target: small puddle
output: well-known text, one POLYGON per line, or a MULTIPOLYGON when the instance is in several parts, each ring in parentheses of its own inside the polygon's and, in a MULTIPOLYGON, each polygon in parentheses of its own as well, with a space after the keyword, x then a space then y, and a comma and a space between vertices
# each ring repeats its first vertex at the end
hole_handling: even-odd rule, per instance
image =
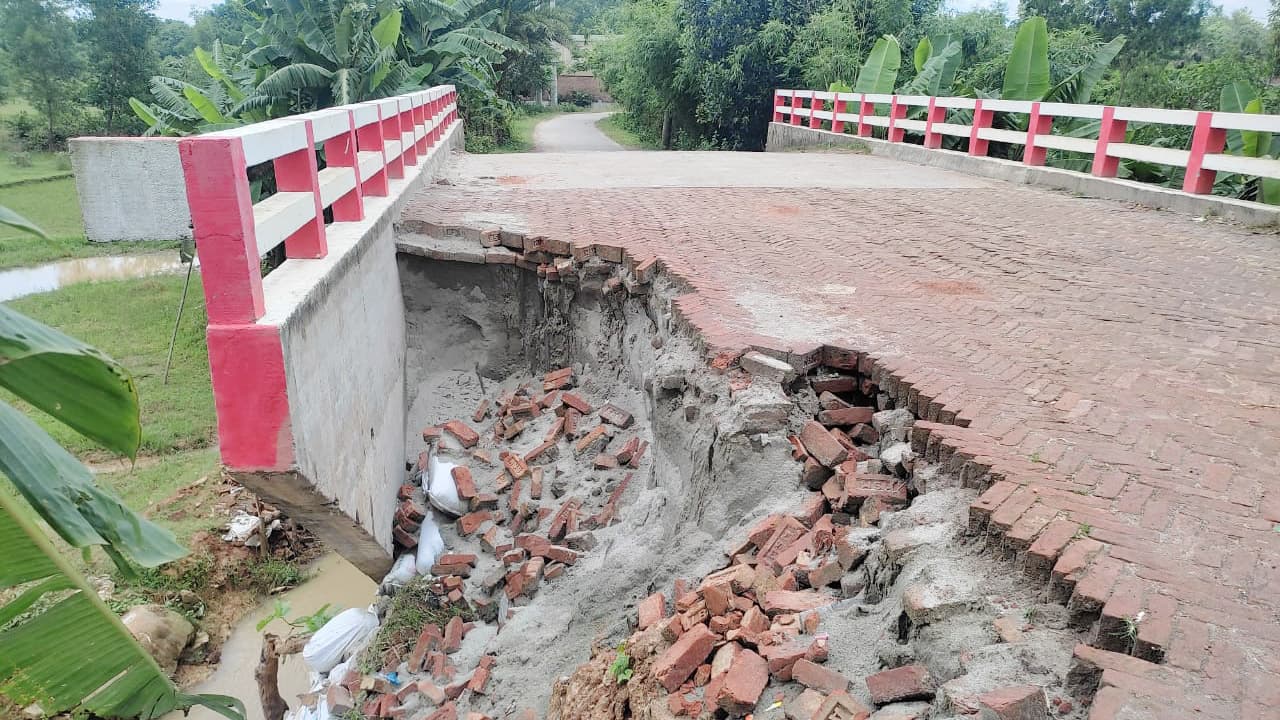
POLYGON ((66 260, 39 266, 0 271, 0 303, 28 295, 56 290, 74 284, 95 281, 129 279, 178 270, 183 267, 175 251, 121 256, 94 257, 66 260))
MULTIPOLYGON (((231 695, 242 700, 248 712, 246 720, 264 720, 254 674, 259 662, 263 634, 269 632, 282 637, 290 633, 290 629, 283 621, 275 620, 260 632, 255 625, 274 610, 274 598, 269 600, 239 622, 223 647, 218 669, 207 680, 192 688, 186 688, 187 692, 231 695)), ((302 585, 278 596, 290 606, 289 618, 312 614, 327 603, 331 613, 354 607, 365 608, 376 598, 377 584, 336 553, 332 553, 315 562, 312 579, 302 585)), ((309 673, 301 655, 282 658, 279 674, 280 695, 293 707, 298 707, 297 695, 310 691, 309 673)), ((220 716, 203 708, 195 708, 187 718, 191 720, 225 720, 220 716)), ((164 720, 182 720, 182 714, 175 712, 166 716, 164 720)))

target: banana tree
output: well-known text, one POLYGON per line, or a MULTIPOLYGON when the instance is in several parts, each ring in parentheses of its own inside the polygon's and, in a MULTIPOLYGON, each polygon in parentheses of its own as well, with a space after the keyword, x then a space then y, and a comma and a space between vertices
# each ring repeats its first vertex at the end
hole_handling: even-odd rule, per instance
MULTIPOLYGON (((53 547, 32 513, 72 546, 85 552, 97 545, 127 574, 134 574, 134 566, 155 567, 187 554, 168 532, 130 510, 117 497, 95 486, 91 473, 35 423, 6 402, 0 401, 0 472, 23 499, 0 487, 0 640, 0 699, 41 716, 62 715, 149 719, 201 705, 231 720, 244 719, 244 704, 229 696, 183 694, 88 584, 53 547)), ((121 366, 95 349, 0 304, 0 385, 26 402, 113 451, 134 458, 141 439, 137 393, 132 378, 121 366)), ((38 234, 40 229, 0 206, 0 222, 38 234)))
POLYGON ((152 76, 150 84, 152 103, 147 103, 132 97, 129 102, 136 115, 148 125, 147 135, 185 135, 234 127, 288 114, 290 108, 287 99, 250 100, 250 95, 256 95, 256 87, 268 76, 265 68, 256 69, 249 67, 237 52, 227 50, 216 38, 210 51, 196 47, 194 56, 208 79, 202 86, 167 76, 152 76))
MULTIPOLYGON (((1269 178, 1248 178, 1238 175, 1220 174, 1214 188, 1224 194, 1274 205, 1280 205, 1280 180, 1269 178)), ((1226 154, 1255 158, 1273 158, 1271 133, 1255 131, 1230 130, 1226 138, 1226 154)), ((1222 87, 1219 109, 1224 112, 1255 114, 1263 114, 1264 108, 1262 100, 1251 86, 1239 81, 1222 87)))

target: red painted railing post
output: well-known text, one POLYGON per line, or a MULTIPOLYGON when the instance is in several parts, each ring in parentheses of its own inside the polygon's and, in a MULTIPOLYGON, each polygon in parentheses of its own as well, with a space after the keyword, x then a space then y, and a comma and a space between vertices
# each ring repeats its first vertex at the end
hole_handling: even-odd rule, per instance
POLYGON ((1120 158, 1108 155, 1108 144, 1124 142, 1127 126, 1127 121, 1115 119, 1116 107, 1106 106, 1103 110, 1100 130, 1096 145, 1094 160, 1092 166, 1092 174, 1101 177, 1116 177, 1119 167, 1120 158))
POLYGON ((780 109, 780 108, 784 107, 782 91, 775 89, 773 122, 778 123, 783 122, 783 114, 780 109))
POLYGON ((356 133, 358 150, 364 152, 377 152, 383 156, 383 165, 368 178, 364 178, 363 194, 367 196, 385 197, 389 195, 389 184, 386 166, 385 144, 383 139, 381 109, 375 102, 364 103, 371 108, 362 112, 376 115, 376 119, 358 127, 356 133))
POLYGON ((1199 194, 1211 194, 1216 177, 1216 171, 1203 168, 1205 156, 1221 153, 1226 143, 1226 130, 1212 127, 1213 113, 1208 111, 1198 113, 1185 175, 1183 190, 1188 193, 1199 194))
POLYGON ((426 96, 424 92, 418 92, 413 95, 413 112, 415 131, 416 145, 419 155, 425 156, 429 150, 428 141, 428 136, 425 130, 427 123, 426 96), (417 137, 417 127, 423 127, 423 133, 421 137, 417 137))
POLYGON ((858 136, 866 137, 872 135, 872 126, 865 121, 867 116, 874 115, 874 104, 866 100, 865 94, 861 94, 859 101, 859 114, 857 130, 858 136))
POLYGON ((798 110, 803 106, 803 99, 800 91, 797 90, 793 93, 791 103, 791 113, 790 124, 796 126, 801 125, 801 119, 798 110))
POLYGON ((193 233, 201 266, 208 319, 211 324, 253 323, 265 313, 259 252, 257 247, 252 203, 242 142, 239 138, 194 137, 179 140, 179 151, 193 227, 193 233))
POLYGON ((937 149, 942 146, 943 138, 942 134, 935 132, 933 128, 935 124, 944 122, 946 115, 946 107, 938 106, 936 97, 931 96, 926 115, 926 125, 924 141, 924 147, 930 149, 937 149))
POLYGON ((329 139, 324 144, 327 165, 331 167, 349 167, 353 169, 355 180, 355 186, 353 190, 334 201, 332 207, 334 222, 348 222, 362 220, 364 216, 363 201, 363 185, 358 161, 354 111, 346 110, 350 129, 346 132, 329 139))
POLYGON ((393 141, 398 145, 402 145, 402 135, 398 103, 394 99, 390 101, 384 100, 378 101, 382 117, 381 128, 384 146, 384 152, 388 177, 394 179, 401 179, 405 177, 403 150, 402 146, 393 155, 386 141, 393 141))
POLYGON ((409 97, 402 96, 397 98, 398 110, 397 114, 400 126, 400 138, 403 151, 403 161, 406 166, 417 166, 417 147, 414 124, 412 101, 409 97))
POLYGON ((310 192, 314 198, 315 216, 285 239, 286 258, 324 258, 327 254, 327 243, 324 220, 324 209, 321 203, 318 173, 318 164, 314 144, 314 132, 311 120, 300 120, 305 125, 306 147, 274 159, 273 163, 278 192, 310 192))
POLYGON ((887 137, 890 142, 902 142, 905 135, 905 130, 901 128, 897 127, 897 120, 905 118, 909 109, 907 105, 900 103, 899 96, 895 94, 891 98, 889 121, 887 137))
POLYGON ((1024 164, 1032 166, 1042 166, 1046 163, 1047 149, 1037 144, 1037 136, 1052 134, 1053 116, 1041 114, 1041 102, 1033 102, 1029 117, 1028 128, 1024 152, 1024 164))
POLYGON ((989 141, 979 136, 979 130, 990 128, 993 121, 994 111, 984 110, 982 106, 982 99, 976 99, 969 145, 969 154, 973 156, 987 156, 989 141))
POLYGON ((817 114, 819 110, 825 109, 825 102, 817 97, 816 91, 811 97, 810 102, 810 112, 809 127, 812 129, 821 129, 822 121, 817 114))
POLYGON ((836 134, 844 134, 844 122, 841 118, 840 115, 846 112, 847 105, 845 100, 841 99, 840 93, 836 93, 833 102, 833 113, 831 131, 836 134))

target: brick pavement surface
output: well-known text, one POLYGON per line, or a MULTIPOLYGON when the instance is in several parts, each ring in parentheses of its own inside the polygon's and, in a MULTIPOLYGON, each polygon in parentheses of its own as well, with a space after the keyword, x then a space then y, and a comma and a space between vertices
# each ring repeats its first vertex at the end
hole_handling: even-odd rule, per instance
POLYGON ((882 384, 931 421, 919 447, 987 490, 971 511, 971 523, 996 533, 1028 569, 1070 592, 1069 608, 1102 621, 1093 645, 1113 650, 1124 620, 1143 613, 1131 656, 1080 647, 1076 666, 1104 671, 1091 718, 1280 718, 1280 239, 1209 221, 1106 201, 1091 200, 852 154, 635 153, 627 155, 462 156, 453 166, 451 184, 431 187, 412 201, 401 220, 481 228, 495 226, 576 243, 619 246, 636 261, 652 257, 689 285, 676 307, 713 348, 764 347, 804 359, 826 343, 867 353, 882 384))

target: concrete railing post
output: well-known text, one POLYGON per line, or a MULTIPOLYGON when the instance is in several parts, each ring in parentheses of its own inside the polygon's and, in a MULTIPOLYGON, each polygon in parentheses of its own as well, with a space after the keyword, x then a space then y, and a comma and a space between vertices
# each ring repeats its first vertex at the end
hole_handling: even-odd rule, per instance
POLYGON ((790 125, 797 126, 801 125, 801 119, 798 110, 803 106, 803 100, 800 91, 797 91, 793 93, 791 100, 791 110, 790 125))
POLYGON ((311 120, 300 120, 305 125, 306 147, 274 159, 273 163, 278 192, 310 192, 314 200, 315 216, 285 239, 286 258, 324 258, 328 252, 324 218, 324 210, 321 201, 313 128, 311 120))
POLYGON ((253 209, 242 142, 239 138, 191 137, 179 141, 179 152, 193 225, 193 234, 200 260, 208 319, 212 324, 253 323, 265 313, 259 253, 256 238, 253 209))
POLYGON ((776 89, 774 99, 774 107, 773 122, 778 123, 782 123, 784 113, 781 112, 780 108, 784 107, 782 91, 776 89))
POLYGON ((1213 128, 1213 113, 1206 111, 1198 113, 1184 180, 1183 191, 1194 194, 1211 194, 1216 177, 1216 171, 1203 168, 1204 156, 1221 153, 1226 145, 1226 130, 1213 128))
POLYGON ((899 96, 895 94, 891 98, 890 111, 887 137, 890 142, 903 142, 905 135, 905 130, 897 126, 897 120, 906 118, 909 107, 900 103, 899 96))
POLYGON ((1041 114, 1041 102, 1033 102, 1031 108, 1028 124, 1028 128, 1024 152, 1024 164, 1032 166, 1041 166, 1045 164, 1047 155, 1047 149, 1038 145, 1036 140, 1038 135, 1048 135, 1052 133, 1053 116, 1041 114))
POLYGON ((866 137, 872 135, 872 126, 866 122, 866 117, 874 114, 874 104, 867 101, 864 93, 860 96, 859 105, 859 113, 857 131, 858 136, 866 137))
POLYGON ((980 137, 980 130, 990 128, 994 117, 994 111, 983 110, 982 99, 976 99, 974 108, 969 147, 969 156, 987 156, 989 141, 980 137))
POLYGON ((387 100, 377 101, 380 107, 382 120, 381 129, 386 157, 387 175, 393 179, 401 179, 405 178, 403 147, 393 157, 387 148, 386 141, 402 142, 402 135, 398 102, 394 99, 389 102, 387 100))
POLYGON ((841 118, 840 115, 846 112, 847 105, 845 100, 841 99, 839 93, 836 93, 833 102, 833 113, 831 131, 836 134, 844 134, 844 122, 841 118))
POLYGON ((324 144, 327 165, 331 167, 348 167, 353 169, 355 180, 355 186, 353 190, 334 201, 332 205, 334 222, 345 222, 358 221, 364 218, 363 186, 364 182, 360 172, 357 151, 358 144, 356 137, 354 111, 346 110, 350 127, 347 132, 329 139, 324 144))
POLYGON ((810 112, 809 127, 812 129, 821 129, 822 125, 822 120, 818 117, 817 112, 821 109, 825 109, 825 101, 818 99, 815 93, 810 100, 810 112))
POLYGON ((361 192, 367 196, 385 197, 389 195, 389 184, 386 166, 385 145, 383 138, 381 108, 375 103, 365 103, 366 107, 354 112, 361 114, 367 113, 375 116, 368 122, 357 126, 356 133, 358 150, 362 152, 375 152, 383 155, 383 162, 377 171, 368 178, 363 178, 364 186, 361 192))
POLYGON ((941 148, 943 141, 943 135, 939 133, 935 132, 933 128, 935 124, 945 122, 946 112, 947 108, 937 105, 937 98, 931 96, 926 114, 926 125, 924 141, 924 147, 930 149, 937 149, 941 148))
POLYGON ((417 146, 411 98, 404 96, 397 98, 398 106, 397 115, 401 130, 401 143, 403 150, 403 158, 405 166, 417 166, 417 146))
POLYGON ((1096 145, 1095 154, 1092 166, 1092 174, 1099 177, 1115 177, 1118 173, 1120 158, 1108 155, 1108 144, 1124 142, 1127 126, 1127 121, 1115 119, 1116 108, 1112 106, 1105 106, 1103 110, 1100 130, 1096 145))

